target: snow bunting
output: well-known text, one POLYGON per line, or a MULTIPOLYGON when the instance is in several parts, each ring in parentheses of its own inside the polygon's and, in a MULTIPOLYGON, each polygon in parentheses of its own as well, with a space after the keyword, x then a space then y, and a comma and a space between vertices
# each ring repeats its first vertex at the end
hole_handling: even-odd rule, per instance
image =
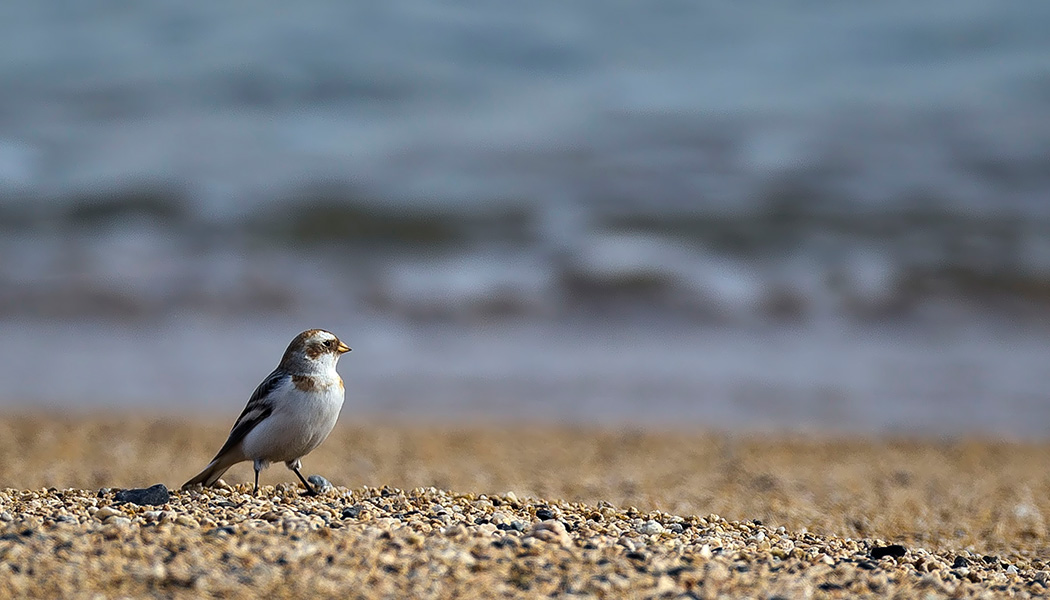
POLYGON ((243 461, 254 460, 255 482, 254 495, 258 490, 259 473, 273 462, 283 461, 298 477, 310 495, 318 493, 300 473, 301 458, 319 446, 334 428, 344 399, 344 384, 336 370, 339 356, 351 350, 332 333, 319 329, 311 329, 301 333, 292 340, 276 369, 257 387, 233 427, 226 442, 205 469, 183 485, 184 489, 195 484, 212 485, 232 466, 243 461))

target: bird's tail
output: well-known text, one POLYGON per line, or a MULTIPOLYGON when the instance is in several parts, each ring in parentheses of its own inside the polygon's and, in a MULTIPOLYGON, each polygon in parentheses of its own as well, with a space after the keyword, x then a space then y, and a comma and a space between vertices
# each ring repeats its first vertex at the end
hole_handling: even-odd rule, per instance
POLYGON ((182 490, 197 484, 202 484, 206 487, 213 486, 226 471, 232 466, 244 459, 238 459, 228 455, 223 455, 217 456, 199 473, 184 484, 183 483, 182 490))

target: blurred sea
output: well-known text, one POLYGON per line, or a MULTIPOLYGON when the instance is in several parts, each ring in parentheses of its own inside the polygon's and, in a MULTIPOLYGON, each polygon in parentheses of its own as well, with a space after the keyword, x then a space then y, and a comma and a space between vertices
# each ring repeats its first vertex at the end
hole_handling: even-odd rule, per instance
POLYGON ((0 5, 0 406, 121 407, 234 414, 295 333, 312 326, 334 329, 356 350, 342 361, 352 411, 397 417, 683 424, 693 426, 1050 435, 1050 5, 1044 1, 942 0, 914 3, 609 1, 503 3, 394 1, 91 3, 44 0, 0 5))

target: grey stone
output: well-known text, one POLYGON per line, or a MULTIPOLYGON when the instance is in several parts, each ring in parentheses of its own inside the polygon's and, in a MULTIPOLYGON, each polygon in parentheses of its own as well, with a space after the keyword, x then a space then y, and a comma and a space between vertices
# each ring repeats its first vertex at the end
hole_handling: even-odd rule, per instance
POLYGON ((309 476, 307 480, 314 488, 318 492, 322 492, 331 489, 333 486, 327 479, 319 475, 315 474, 309 476))
POLYGON ((118 502, 127 502, 139 505, 154 505, 154 506, 167 504, 170 500, 170 496, 169 491, 164 484, 157 484, 147 488, 140 488, 123 490, 116 492, 115 499, 118 502))

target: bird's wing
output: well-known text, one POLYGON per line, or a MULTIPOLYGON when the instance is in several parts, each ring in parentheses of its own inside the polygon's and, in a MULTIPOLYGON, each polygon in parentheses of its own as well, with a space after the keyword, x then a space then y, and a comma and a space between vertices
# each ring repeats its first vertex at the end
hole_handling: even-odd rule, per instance
POLYGON ((216 458, 224 454, 243 440, 247 434, 272 413, 273 405, 269 398, 270 393, 291 377, 287 372, 277 369, 264 379, 262 383, 256 388, 231 430, 228 439, 217 453, 216 458))

